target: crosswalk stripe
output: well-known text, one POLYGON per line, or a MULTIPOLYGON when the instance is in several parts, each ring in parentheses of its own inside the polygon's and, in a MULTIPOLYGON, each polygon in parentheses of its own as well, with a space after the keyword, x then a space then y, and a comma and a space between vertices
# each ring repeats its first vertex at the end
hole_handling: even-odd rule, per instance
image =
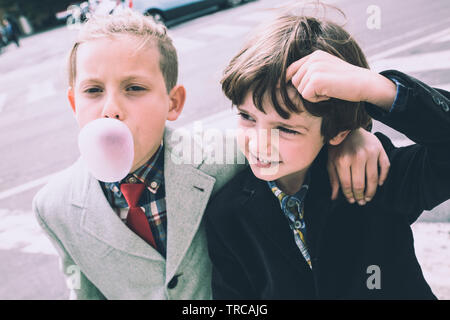
POLYGON ((438 43, 449 42, 450 40, 450 31, 449 34, 440 38, 437 39, 432 42, 434 43, 438 43))
POLYGON ((2 223, 0 227, 0 250, 18 250, 23 253, 42 254, 52 255, 56 256, 57 252, 38 224, 34 216, 31 212, 11 211, 2 209, 0 212, 0 216, 2 223))
POLYGON ((370 64, 372 69, 378 72, 384 70, 391 69, 395 69, 406 73, 410 73, 422 71, 428 71, 450 69, 450 50, 443 51, 433 52, 429 53, 417 54, 378 60, 370 64))
POLYGON ((421 38, 420 38, 402 45, 393 48, 389 50, 385 50, 382 52, 378 54, 372 56, 369 60, 371 62, 378 60, 380 60, 393 55, 414 47, 418 46, 425 43, 428 43, 437 39, 439 39, 443 36, 447 36, 450 31, 450 28, 438 32, 421 38))
POLYGON ((34 188, 41 185, 45 184, 52 176, 56 175, 56 173, 49 175, 29 182, 10 189, 0 192, 0 200, 13 196, 34 188))

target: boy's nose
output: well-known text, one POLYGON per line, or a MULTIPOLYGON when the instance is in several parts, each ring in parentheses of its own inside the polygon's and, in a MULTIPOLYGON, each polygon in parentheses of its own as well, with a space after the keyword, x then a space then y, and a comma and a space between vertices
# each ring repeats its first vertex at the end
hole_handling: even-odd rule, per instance
POLYGON ((120 104, 117 98, 113 97, 108 97, 103 108, 102 115, 102 117, 108 118, 112 118, 120 120, 123 120, 123 112, 120 106, 120 104))
POLYGON ((273 141, 274 139, 277 140, 272 130, 262 129, 256 131, 252 134, 247 136, 249 140, 248 147, 250 152, 255 155, 260 155, 266 158, 271 158, 272 154, 276 153, 274 147, 275 147, 274 143, 277 144, 277 141, 273 141))

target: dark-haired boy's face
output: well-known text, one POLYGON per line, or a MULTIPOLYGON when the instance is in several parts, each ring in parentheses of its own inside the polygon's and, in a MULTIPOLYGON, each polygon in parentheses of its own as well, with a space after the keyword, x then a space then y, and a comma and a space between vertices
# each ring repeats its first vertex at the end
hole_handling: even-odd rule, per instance
MULTIPOLYGON (((324 145, 321 129, 322 118, 313 116, 305 111, 298 114, 293 112, 289 119, 282 118, 274 109, 268 98, 263 101, 265 114, 255 107, 251 91, 245 99, 243 104, 238 106, 239 116, 238 125, 239 129, 238 142, 241 150, 249 161, 252 170, 257 178, 267 181, 276 181, 286 191, 290 190, 294 192, 296 188, 302 186, 297 184, 302 181, 306 172, 324 145)), ((301 104, 300 98, 295 96, 297 92, 293 88, 289 94, 295 102, 301 104)))

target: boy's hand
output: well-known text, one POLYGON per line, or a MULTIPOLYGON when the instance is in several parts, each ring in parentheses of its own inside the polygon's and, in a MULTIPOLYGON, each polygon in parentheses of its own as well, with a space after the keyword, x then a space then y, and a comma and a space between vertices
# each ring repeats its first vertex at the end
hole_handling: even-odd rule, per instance
POLYGON ((332 191, 332 199, 336 200, 339 189, 339 181, 343 193, 350 203, 358 202, 359 205, 364 205, 374 197, 378 185, 382 185, 386 179, 389 170, 390 164, 389 160, 382 145, 376 136, 363 129, 359 129, 350 132, 346 139, 338 146, 328 146, 329 153, 328 164, 328 169, 332 191))
POLYGON ((381 107, 386 110, 390 109, 394 101, 396 93, 396 87, 393 82, 381 75, 368 69, 355 66, 335 56, 320 50, 314 52, 291 64, 286 71, 286 81, 290 80, 304 99, 314 103, 334 98, 353 102, 366 101, 381 107))

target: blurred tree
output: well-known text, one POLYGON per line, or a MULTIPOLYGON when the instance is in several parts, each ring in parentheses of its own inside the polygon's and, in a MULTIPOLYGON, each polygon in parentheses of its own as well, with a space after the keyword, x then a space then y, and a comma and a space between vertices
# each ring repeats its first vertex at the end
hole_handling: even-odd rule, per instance
POLYGON ((25 16, 29 20, 35 31, 56 25, 57 21, 55 15, 58 12, 65 10, 71 3, 79 3, 83 1, 69 0, 38 0, 40 1, 32 0, 0 0, 0 11, 12 16, 17 19, 21 15, 25 16))

